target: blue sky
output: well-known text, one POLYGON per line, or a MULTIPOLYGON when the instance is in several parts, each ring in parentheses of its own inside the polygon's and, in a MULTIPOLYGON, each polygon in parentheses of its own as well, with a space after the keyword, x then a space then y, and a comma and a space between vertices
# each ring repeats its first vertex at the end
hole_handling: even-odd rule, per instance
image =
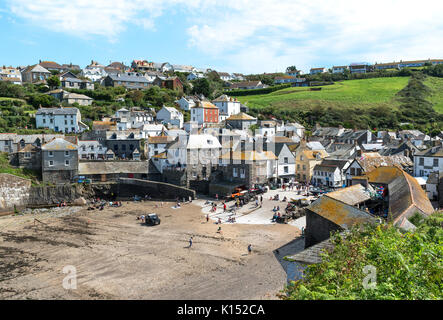
POLYGON ((307 1, 293 0, 94 0, 0 0, 0 37, 2 45, 0 52, 0 65, 25 65, 37 63, 39 59, 78 64, 83 67, 93 59, 105 64, 114 61, 129 63, 134 59, 207 67, 226 72, 256 73, 282 71, 289 65, 294 65, 306 72, 312 67, 327 67, 364 61, 372 63, 412 59, 443 58, 443 1, 421 0, 420 5, 410 0, 374 0, 370 2, 354 0, 313 0, 307 1))

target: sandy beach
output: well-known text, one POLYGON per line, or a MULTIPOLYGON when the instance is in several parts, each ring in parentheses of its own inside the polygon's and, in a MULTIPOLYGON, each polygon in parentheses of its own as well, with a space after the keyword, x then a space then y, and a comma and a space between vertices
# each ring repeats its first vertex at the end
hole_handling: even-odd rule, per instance
MULTIPOLYGON (((214 219, 206 220, 204 200, 197 200, 174 209, 175 203, 164 202, 162 208, 160 202, 124 202, 122 207, 107 207, 103 210, 88 211, 85 207, 73 207, 39 210, 21 215, 0 217, 0 299, 274 299, 286 282, 285 263, 282 259, 284 255, 293 253, 303 247, 299 228, 289 224, 261 223, 222 223, 220 234, 214 219), (62 284, 66 275, 62 270, 67 266, 74 266, 76 273, 77 289, 65 289, 62 284), (135 217, 152 212, 158 213, 162 224, 153 227, 142 225, 135 217), (253 252, 248 255, 247 244, 252 244, 253 252), (190 249, 188 239, 193 236, 193 244, 190 249)), ((251 213, 239 219, 263 220, 268 214, 268 208, 255 213, 258 218, 251 213)))

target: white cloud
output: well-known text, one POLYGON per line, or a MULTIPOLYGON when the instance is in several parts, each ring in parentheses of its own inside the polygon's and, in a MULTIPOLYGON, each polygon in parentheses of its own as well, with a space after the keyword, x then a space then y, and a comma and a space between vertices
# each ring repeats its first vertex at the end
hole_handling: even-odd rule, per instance
POLYGON ((117 1, 103 0, 8 0, 10 8, 14 14, 40 26, 82 37, 101 36, 113 41, 131 24, 137 25, 149 30, 155 30, 155 19, 163 15, 180 12, 189 26, 186 33, 189 47, 195 48, 215 61, 223 61, 223 71, 256 72, 283 70, 286 66, 294 64, 306 71, 312 66, 324 63, 347 63, 355 61, 365 61, 369 62, 440 57, 443 51, 443 20, 440 15, 443 10, 443 1, 423 0, 419 3, 411 0, 374 0, 370 2, 355 0, 278 0, 121 0, 117 1))

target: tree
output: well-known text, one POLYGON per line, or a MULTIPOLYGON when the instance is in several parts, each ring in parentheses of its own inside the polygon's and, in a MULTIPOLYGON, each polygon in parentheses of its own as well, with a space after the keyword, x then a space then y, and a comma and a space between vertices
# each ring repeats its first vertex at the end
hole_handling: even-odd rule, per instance
POLYGON ((59 87, 61 84, 59 77, 55 75, 53 75, 47 79, 47 83, 49 87, 53 89, 59 87))
POLYGON ((212 95, 212 93, 208 79, 204 78, 201 78, 194 81, 194 86, 192 90, 192 93, 195 94, 202 94, 206 97, 211 97, 212 95))
POLYGON ((292 72, 297 71, 297 70, 296 66, 290 66, 286 68, 286 72, 292 72))

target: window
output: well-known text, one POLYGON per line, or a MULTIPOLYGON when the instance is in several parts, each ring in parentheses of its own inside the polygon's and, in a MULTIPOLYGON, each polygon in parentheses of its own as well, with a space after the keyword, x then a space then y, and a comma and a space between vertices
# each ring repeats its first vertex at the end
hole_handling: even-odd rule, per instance
POLYGON ((284 157, 284 163, 287 164, 288 164, 288 157, 284 157))
POLYGON ((64 123, 66 126, 68 124, 67 120, 65 120, 64 123))
POLYGON ((424 164, 424 158, 419 158, 419 165, 423 166, 424 164))
POLYGON ((65 151, 65 156, 69 156, 69 151, 65 151))
POLYGON ((48 154, 49 157, 53 157, 54 156, 53 151, 49 151, 48 154))
POLYGON ((24 157, 26 159, 30 159, 31 157, 31 153, 29 152, 25 152, 24 157))
POLYGON ((303 155, 301 155, 300 158, 301 161, 305 160, 304 159, 303 155))
POLYGON ((237 172, 237 168, 234 167, 233 170, 233 177, 237 177, 238 176, 237 172))
POLYGON ((284 169, 284 173, 288 173, 289 171, 288 170, 288 166, 285 166, 284 169))
POLYGON ((303 170, 306 170, 306 166, 304 164, 303 166, 303 170))
POLYGON ((437 158, 435 159, 433 159, 433 165, 434 167, 438 167, 439 165, 439 159, 437 158))
POLYGON ((301 165, 297 164, 297 170, 300 170, 300 166, 301 165))
POLYGON ((350 170, 350 174, 353 175, 355 175, 355 168, 351 168, 350 170))
POLYGON ((70 165, 70 161, 69 160, 65 160, 65 166, 69 166, 70 165))
POLYGON ((50 160, 49 162, 49 166, 53 166, 54 164, 53 160, 50 160))
POLYGON ((44 125, 46 123, 46 119, 43 119, 42 123, 43 121, 44 125))

